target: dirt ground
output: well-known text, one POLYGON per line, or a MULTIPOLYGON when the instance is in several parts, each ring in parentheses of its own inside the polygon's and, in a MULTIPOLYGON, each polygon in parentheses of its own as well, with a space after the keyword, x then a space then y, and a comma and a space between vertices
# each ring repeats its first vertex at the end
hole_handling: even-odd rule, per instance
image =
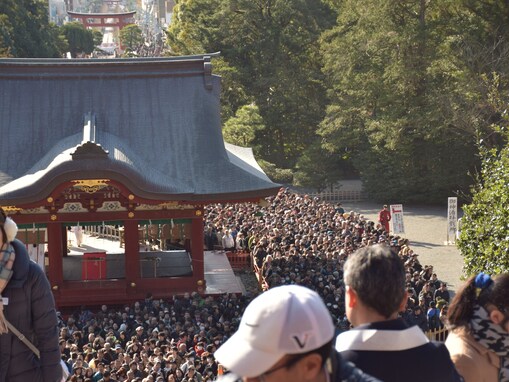
MULTIPOLYGON (((451 291, 457 290, 463 281, 460 280, 462 273, 463 259, 455 245, 445 245, 447 238, 447 201, 444 201, 444 205, 440 207, 424 207, 420 206, 416 207, 403 205, 403 216, 405 232, 402 236, 410 240, 411 246, 419 256, 419 260, 422 265, 432 265, 440 280, 446 281, 451 291)), ((344 202, 343 207, 347 212, 352 210, 359 213, 363 214, 367 219, 376 221, 378 213, 382 206, 377 204, 368 202, 356 203, 344 202)))

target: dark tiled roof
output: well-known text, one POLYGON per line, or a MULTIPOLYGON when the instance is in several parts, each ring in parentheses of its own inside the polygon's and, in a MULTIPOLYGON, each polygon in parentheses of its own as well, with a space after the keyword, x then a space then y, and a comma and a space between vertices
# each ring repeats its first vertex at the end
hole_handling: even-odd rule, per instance
POLYGON ((182 199, 195 200, 237 199, 270 195, 276 191, 279 185, 271 182, 259 168, 253 158, 251 152, 228 145, 228 152, 222 137, 219 111, 220 78, 211 73, 210 55, 167 58, 104 60, 0 59, 0 127, 2 134, 0 141, 0 201, 15 204, 43 199, 58 184, 67 180, 105 177, 121 181, 134 193, 143 197, 162 200, 182 199), (87 115, 93 116, 95 134, 91 137, 87 131, 87 115))

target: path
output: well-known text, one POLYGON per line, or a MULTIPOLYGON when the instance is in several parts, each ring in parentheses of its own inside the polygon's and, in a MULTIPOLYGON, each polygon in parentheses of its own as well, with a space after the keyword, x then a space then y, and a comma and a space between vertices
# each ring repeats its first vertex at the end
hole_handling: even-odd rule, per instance
MULTIPOLYGON (((443 245, 447 237, 447 206, 445 202, 443 207, 415 207, 404 205, 404 218, 405 234, 401 236, 409 239, 412 247, 419 256, 419 260, 422 265, 433 265, 434 269, 437 274, 439 279, 447 282, 450 290, 457 290, 462 283, 460 279, 462 274, 463 259, 460 254, 459 250, 453 245, 443 245)), ((351 210, 363 214, 367 219, 376 221, 378 212, 381 208, 381 205, 373 203, 367 202, 354 203, 350 202, 346 202, 342 204, 346 212, 351 210)))

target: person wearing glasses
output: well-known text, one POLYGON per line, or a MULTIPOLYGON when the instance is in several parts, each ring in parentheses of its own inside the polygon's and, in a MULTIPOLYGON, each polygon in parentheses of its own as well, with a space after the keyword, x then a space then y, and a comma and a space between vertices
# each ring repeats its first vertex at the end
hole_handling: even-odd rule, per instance
POLYGON ((452 363, 448 350, 443 344, 430 343, 428 339, 417 325, 409 325, 399 316, 399 312, 403 312, 407 303, 408 295, 406 288, 406 275, 403 261, 386 245, 372 245, 358 250, 349 257, 344 266, 345 300, 346 316, 354 328, 349 331, 341 333, 336 339, 336 350, 340 352, 343 358, 354 363, 364 371, 386 382, 458 382, 463 380, 452 363))
POLYGON ((309 382, 370 381, 379 381, 359 370, 353 364, 343 361, 341 357, 334 349, 332 344, 335 332, 331 316, 319 295, 310 289, 295 285, 286 285, 270 289, 257 297, 247 306, 236 333, 225 342, 214 354, 217 361, 229 371, 221 380, 226 381, 292 382, 305 381, 309 382))
POLYGON ((15 238, 17 231, 17 226, 11 218, 7 217, 4 211, 0 207, 0 307, 1 311, 0 318, 3 324, 8 326, 0 325, 0 382, 56 382, 62 379, 63 370, 60 365, 61 359, 59 341, 59 334, 57 316, 52 292, 48 281, 41 267, 30 259, 24 244, 15 238), (39 356, 35 354, 38 350, 39 356))
POLYGON ((503 273, 492 279, 489 275, 482 273, 470 278, 457 293, 449 307, 447 317, 450 331, 445 343, 457 368, 467 382, 488 382, 509 381, 509 273, 503 273))

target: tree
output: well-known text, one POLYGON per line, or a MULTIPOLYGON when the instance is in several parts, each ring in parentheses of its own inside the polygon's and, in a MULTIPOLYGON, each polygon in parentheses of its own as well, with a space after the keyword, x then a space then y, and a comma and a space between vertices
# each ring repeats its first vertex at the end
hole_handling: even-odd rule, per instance
MULTIPOLYGON (((335 14, 325 2, 313 0, 270 1, 260 0, 180 0, 177 5, 168 33, 168 42, 173 54, 183 54, 221 51, 228 68, 232 68, 241 86, 232 87, 242 90, 258 107, 266 128, 256 136, 255 142, 261 149, 260 156, 279 167, 292 168, 301 154, 315 138, 315 130, 324 113, 325 95, 319 57, 318 40, 322 31, 334 25, 335 14)), ((226 88, 231 89, 227 81, 225 81, 226 88)))
POLYGON ((507 207, 509 200, 509 150, 507 146, 499 150, 481 147, 482 167, 477 183, 472 189, 473 198, 470 204, 463 207, 464 214, 461 221, 461 232, 458 246, 465 261, 464 269, 465 275, 471 275, 481 271, 493 274, 509 271, 509 257, 505 254, 509 253, 509 211, 507 207))
POLYGON ((48 3, 40 0, 2 0, 0 3, 0 55, 6 55, 14 57, 60 57, 63 53, 62 49, 65 45, 59 36, 58 31, 54 25, 49 23, 48 18, 48 3))
POLYGON ((217 22, 214 18, 216 13, 220 7, 224 0, 178 0, 173 10, 172 22, 170 24, 167 31, 167 43, 170 48, 170 55, 186 55, 217 51, 212 48, 215 44, 215 37, 211 37, 219 32, 217 22))
POLYGON ((342 155, 324 150, 318 138, 311 146, 307 148, 299 159, 296 166, 296 171, 294 177, 294 183, 296 186, 311 187, 321 191, 352 174, 352 165, 342 155))
POLYGON ((80 54, 90 54, 94 49, 94 36, 92 31, 86 29, 81 23, 77 22, 69 22, 61 27, 62 33, 64 35, 69 47, 69 51, 74 59, 80 54))
POLYGON ((9 23, 7 15, 3 14, 4 15, 0 14, 0 57, 6 57, 10 56, 10 51, 13 44, 12 39, 12 34, 13 32, 11 24, 9 23))
POLYGON ((226 141, 232 144, 244 147, 251 147, 258 131, 262 131, 265 127, 257 106, 253 104, 249 105, 246 105, 238 109, 235 117, 231 118, 224 124, 223 135, 226 141))
POLYGON ((293 168, 298 158, 314 139, 317 126, 324 114, 325 96, 319 59, 318 40, 321 33, 333 25, 335 15, 327 5, 320 1, 297 0, 287 1, 238 0, 222 2, 219 11, 215 13, 216 25, 223 28, 217 28, 219 35, 217 49, 224 54, 225 60, 240 71, 243 86, 258 106, 266 127, 262 134, 257 135, 256 142, 262 149, 260 153, 263 158, 279 167, 293 168))
POLYGON ((425 1, 409 2, 404 0, 364 1, 347 0, 339 4, 338 26, 323 34, 322 49, 325 64, 324 69, 330 84, 330 104, 319 131, 323 139, 323 147, 330 152, 348 156, 363 179, 366 190, 375 199, 390 201, 405 201, 436 202, 461 189, 468 189, 468 170, 475 166, 475 122, 462 112, 469 104, 457 79, 465 72, 452 61, 447 38, 448 20, 439 3, 425 1))
POLYGON ((93 40, 94 46, 98 46, 102 44, 103 38, 103 34, 100 30, 94 29, 92 30, 93 40))
POLYGON ((135 24, 130 24, 122 28, 119 35, 120 41, 126 52, 131 52, 136 53, 136 52, 144 42, 143 35, 141 29, 135 24))
POLYGON ((479 141, 479 150, 482 161, 481 171, 477 175, 472 190, 472 201, 463 207, 464 214, 461 221, 460 234, 458 245, 465 260, 464 271, 467 276, 481 271, 493 274, 509 271, 509 259, 507 255, 509 248, 509 211, 507 207, 509 200, 509 141, 509 122, 508 105, 506 101, 505 90, 501 85, 501 78, 497 74, 491 82, 488 100, 492 108, 500 112, 500 123, 491 127, 501 138, 499 146, 493 146, 492 142, 479 141))

